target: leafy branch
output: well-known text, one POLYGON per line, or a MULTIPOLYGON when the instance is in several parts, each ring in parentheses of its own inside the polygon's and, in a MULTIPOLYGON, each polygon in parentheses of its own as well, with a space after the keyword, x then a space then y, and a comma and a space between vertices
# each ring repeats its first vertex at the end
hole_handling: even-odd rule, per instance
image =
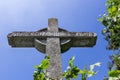
POLYGON ((106 4, 107 10, 99 20, 104 26, 105 27, 102 32, 105 37, 105 38, 108 42, 108 44, 107 49, 110 50, 116 51, 118 53, 116 53, 111 56, 110 55, 111 62, 109 62, 109 70, 108 74, 109 78, 104 79, 107 80, 120 80, 120 74, 119 76, 120 72, 120 0, 107 0, 106 4))
POLYGON ((105 34, 105 38, 108 42, 108 46, 107 49, 114 50, 120 50, 120 0, 107 0, 106 4, 107 10, 103 15, 100 19, 99 17, 99 20, 105 27, 102 32, 103 34, 104 36, 105 34))
MULTIPOLYGON (((66 71, 64 72, 63 73, 63 79, 70 80, 70 79, 74 79, 78 78, 78 75, 82 75, 82 76, 81 80, 87 80, 87 78, 92 76, 98 73, 96 72, 98 71, 94 71, 94 67, 96 66, 100 66, 101 62, 100 64, 99 62, 92 65, 90 65, 90 69, 89 70, 86 68, 85 68, 82 70, 78 68, 78 67, 74 65, 73 60, 74 62, 75 57, 72 57, 69 61, 69 66, 68 66, 66 71)), ((50 57, 45 57, 45 59, 43 59, 41 64, 39 65, 37 65, 35 66, 36 70, 34 72, 34 80, 53 80, 51 79, 46 76, 47 74, 47 68, 49 67, 50 63, 49 59, 50 61, 50 57)))
POLYGON ((63 75, 66 79, 67 80, 74 79, 78 78, 78 75, 81 75, 82 76, 81 80, 87 80, 88 77, 91 77, 95 75, 96 74, 98 73, 95 71, 94 70, 95 65, 96 66, 100 66, 101 63, 99 62, 92 65, 90 65, 90 69, 89 70, 86 68, 85 68, 82 70, 78 68, 78 67, 73 64, 73 62, 75 58, 76 57, 72 57, 69 62, 69 66, 67 67, 67 71, 64 72, 63 75))
POLYGON ((50 64, 50 60, 49 62, 50 58, 51 57, 46 56, 45 59, 43 59, 41 64, 39 65, 37 65, 35 66, 36 70, 35 69, 34 73, 33 77, 34 75, 34 80, 49 80, 49 78, 47 78, 46 73, 47 75, 47 71, 46 71, 50 64))

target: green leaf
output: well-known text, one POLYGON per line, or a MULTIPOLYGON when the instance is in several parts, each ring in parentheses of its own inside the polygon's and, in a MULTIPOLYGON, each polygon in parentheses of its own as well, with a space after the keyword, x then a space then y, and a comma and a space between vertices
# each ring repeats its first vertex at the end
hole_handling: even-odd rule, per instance
POLYGON ((107 30, 105 27, 102 32, 102 34, 104 34, 108 31, 107 30))
POLYGON ((87 77, 91 77, 95 75, 96 74, 98 73, 94 71, 88 71, 87 77))
POLYGON ((39 78, 40 80, 44 80, 45 76, 45 74, 41 73, 43 74, 39 74, 39 78))
POLYGON ((83 74, 84 72, 85 71, 81 70, 80 69, 79 74, 83 74))
POLYGON ((50 63, 48 59, 44 59, 42 62, 41 67, 43 69, 47 69, 49 67, 50 63))
POLYGON ((103 20, 103 18, 99 18, 98 21, 102 22, 103 20))
POLYGON ((108 42, 108 47, 109 45, 108 49, 111 50, 109 49, 114 50, 120 50, 120 45, 119 40, 120 42, 120 38, 119 35, 120 37, 119 31, 120 33, 120 0, 107 0, 106 7, 107 5, 107 11, 103 13, 107 13, 104 15, 100 18, 99 17, 99 21, 106 27, 102 30, 102 32, 105 37, 105 38, 108 42))
POLYGON ((38 69, 39 67, 39 65, 36 65, 35 68, 38 69))
POLYGON ((120 76, 120 70, 110 70, 112 71, 108 71, 110 72, 108 73, 110 77, 116 77, 120 76))
POLYGON ((72 67, 74 67, 73 60, 74 62, 75 57, 72 57, 69 62, 69 66, 72 67))

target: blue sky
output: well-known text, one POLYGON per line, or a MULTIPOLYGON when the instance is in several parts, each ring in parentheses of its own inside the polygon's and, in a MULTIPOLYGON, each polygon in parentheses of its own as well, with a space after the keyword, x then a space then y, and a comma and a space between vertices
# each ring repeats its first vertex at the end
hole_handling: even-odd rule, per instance
MULTIPOLYGON (((101 32, 104 27, 96 20, 98 19, 100 14, 104 13, 105 9, 106 11, 105 4, 106 0, 0 0, 0 80, 33 80, 33 73, 35 69, 34 66, 41 63, 41 61, 44 57, 45 55, 39 52, 34 48, 11 48, 8 44, 7 35, 12 32, 15 31, 36 31, 43 28, 47 27, 48 18, 58 18, 59 22, 59 27, 66 29, 69 31, 80 32, 88 31, 97 33, 98 37, 96 45, 92 48, 72 48, 68 51, 66 53, 62 54, 62 58, 63 70, 64 71, 68 65, 69 60, 72 56, 76 56, 74 63, 79 66, 80 69, 83 69, 85 65, 88 65, 93 64, 97 62, 101 62, 102 63, 101 67, 98 67, 94 69, 99 71, 99 73, 93 77, 92 77, 87 80, 102 80, 107 74, 108 69, 107 68, 107 62, 109 61, 109 57, 107 57, 113 53, 111 52, 106 50, 106 47, 107 43, 104 39, 104 37, 101 33, 101 32)), ((79 79, 77 80, 80 80, 80 76, 79 79)))

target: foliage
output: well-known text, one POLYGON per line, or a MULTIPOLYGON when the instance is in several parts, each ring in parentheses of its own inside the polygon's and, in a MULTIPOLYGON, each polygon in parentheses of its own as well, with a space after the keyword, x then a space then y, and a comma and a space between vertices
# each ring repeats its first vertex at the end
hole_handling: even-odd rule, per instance
POLYGON ((111 62, 109 62, 109 70, 115 69, 120 70, 120 54, 112 54, 114 55, 110 56, 111 62))
POLYGON ((108 73, 110 77, 116 77, 120 76, 120 70, 110 70, 112 71, 108 71, 110 72, 108 73))
POLYGON ((99 21, 101 21, 101 22, 105 27, 102 32, 105 37, 105 38, 108 42, 108 44, 107 49, 115 51, 119 51, 118 52, 114 54, 111 56, 110 55, 111 62, 109 62, 109 69, 110 71, 108 72, 109 78, 104 79, 107 80, 118 80, 120 79, 120 75, 118 74, 120 74, 119 69, 120 71, 120 0, 107 0, 106 5, 107 9, 107 13, 106 11, 100 19, 99 17, 99 21))
POLYGON ((119 80, 120 78, 120 70, 111 70, 108 72, 109 78, 105 78, 104 80, 119 80))
POLYGON ((78 68, 78 67, 73 64, 73 62, 75 58, 73 57, 72 57, 69 62, 69 67, 68 65, 67 71, 64 72, 63 75, 66 79, 67 80, 78 78, 78 75, 81 74, 82 78, 81 80, 87 80, 87 78, 92 76, 96 74, 98 72, 94 71, 93 70, 95 66, 100 66, 100 63, 99 62, 92 65, 90 65, 90 70, 87 70, 87 68, 85 68, 82 70, 78 68))
POLYGON ((105 38, 108 42, 108 46, 107 49, 117 50, 120 49, 120 0, 107 0, 106 4, 107 8, 107 12, 105 12, 103 16, 101 17, 103 18, 99 18, 99 22, 100 20, 101 22, 105 27, 102 32, 103 34, 104 36, 105 34, 105 38))
POLYGON ((111 71, 108 72, 109 78, 107 79, 112 80, 119 80, 120 78, 120 54, 112 54, 114 55, 110 56, 111 62, 109 62, 109 70, 111 71))
POLYGON ((68 65, 67 69, 68 70, 63 73, 63 77, 67 78, 66 79, 66 80, 70 80, 70 78, 74 78, 73 79, 78 77, 79 71, 80 71, 78 67, 76 66, 74 66, 73 61, 74 61, 74 57, 72 58, 71 58, 69 62, 69 67, 68 65))
POLYGON ((120 78, 120 70, 112 70, 110 71, 109 71, 108 75, 109 73, 109 80, 119 80, 120 78))
POLYGON ((34 75, 34 80, 49 80, 49 78, 47 78, 46 73, 47 75, 47 71, 46 71, 50 64, 49 59, 50 61, 50 57, 47 57, 46 55, 45 59, 42 60, 42 64, 38 65, 35 66, 36 70, 35 69, 34 73, 33 77, 34 75))
MULTIPOLYGON (((98 73, 95 71, 94 70, 95 65, 96 66, 100 66, 101 62, 100 64, 99 62, 92 65, 90 65, 90 69, 88 71, 87 68, 85 68, 82 70, 78 68, 78 67, 73 64, 73 62, 75 58, 76 57, 72 57, 69 61, 69 66, 67 67, 67 71, 63 72, 63 78, 67 80, 74 79, 78 78, 78 75, 81 75, 82 77, 82 79, 80 80, 87 80, 87 78, 92 76, 98 73)), ((46 71, 50 64, 49 59, 50 61, 50 57, 45 57, 45 59, 43 59, 41 64, 34 67, 37 69, 34 71, 34 80, 53 80, 51 79, 46 76, 47 74, 47 72, 46 71)))

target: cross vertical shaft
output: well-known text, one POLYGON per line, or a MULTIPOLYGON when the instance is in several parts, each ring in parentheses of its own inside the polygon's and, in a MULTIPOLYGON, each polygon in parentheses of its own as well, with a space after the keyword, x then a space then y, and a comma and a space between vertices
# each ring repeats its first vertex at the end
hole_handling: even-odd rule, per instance
MULTIPOLYGON (((58 38, 54 38, 50 37, 52 38, 47 38, 46 54, 46 55, 51 57, 50 61, 50 65, 48 69, 47 70, 47 74, 48 72, 47 76, 53 79, 60 79, 62 76, 62 71, 61 56, 61 52, 60 43, 60 39, 58 38)), ((48 32, 58 32, 58 23, 57 19, 52 18, 48 20, 48 29, 47 27, 48 32)))

